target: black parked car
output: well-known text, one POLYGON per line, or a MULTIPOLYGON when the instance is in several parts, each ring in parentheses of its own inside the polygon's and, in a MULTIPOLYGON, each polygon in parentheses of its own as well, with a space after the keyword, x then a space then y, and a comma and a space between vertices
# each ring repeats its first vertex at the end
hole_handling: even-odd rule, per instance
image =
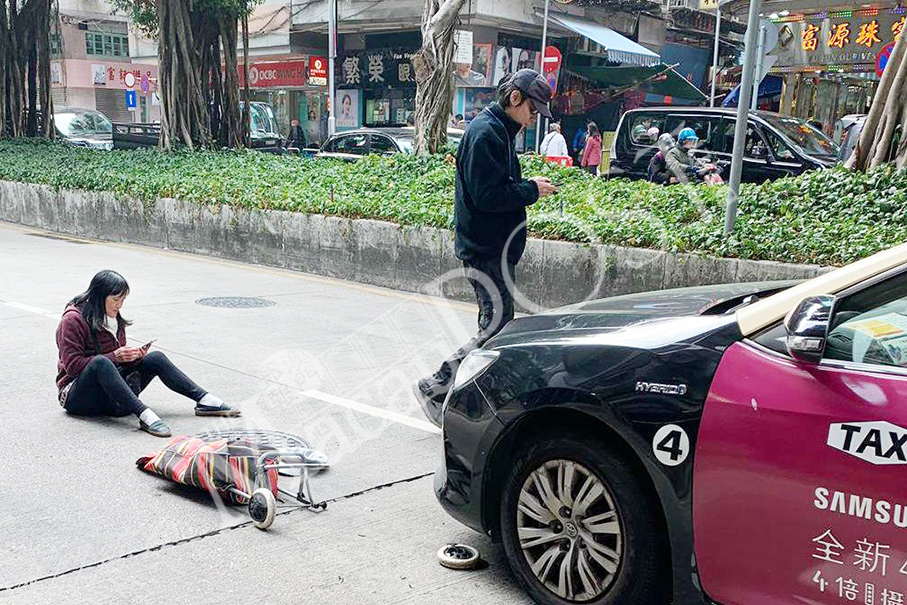
MULTIPOLYGON (((691 107, 687 108, 658 107, 633 110, 622 115, 611 149, 610 177, 647 178, 648 163, 657 150, 656 142, 659 135, 667 132, 677 136, 681 129, 689 127, 695 130, 700 140, 699 148, 693 154, 709 154, 718 165, 728 166, 732 155, 737 109, 691 107)), ((796 175, 811 169, 830 167, 837 162, 839 149, 836 144, 823 133, 800 119, 757 110, 749 114, 742 175, 742 182, 760 183, 782 177, 796 175)))

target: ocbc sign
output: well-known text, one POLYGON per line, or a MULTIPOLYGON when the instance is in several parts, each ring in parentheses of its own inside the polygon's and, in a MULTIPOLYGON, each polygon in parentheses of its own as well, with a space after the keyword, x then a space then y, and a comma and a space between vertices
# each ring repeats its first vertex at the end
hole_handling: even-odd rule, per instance
MULTIPOLYGON (((306 82, 307 60, 291 60, 293 61, 255 63, 249 67, 249 85, 255 87, 305 86, 306 82)), ((238 67, 240 85, 244 83, 242 66, 241 63, 238 67)))

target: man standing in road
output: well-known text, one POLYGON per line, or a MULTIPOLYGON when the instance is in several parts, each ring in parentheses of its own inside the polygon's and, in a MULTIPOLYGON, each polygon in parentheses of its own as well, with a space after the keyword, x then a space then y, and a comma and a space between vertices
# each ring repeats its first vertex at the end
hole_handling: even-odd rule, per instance
POLYGON ((451 387, 459 364, 469 352, 480 347, 503 328, 514 316, 513 294, 507 283, 514 284, 514 272, 526 245, 526 208, 557 189, 546 177, 533 177, 524 181, 515 149, 515 139, 520 130, 534 123, 538 113, 551 118, 548 105, 552 92, 545 78, 533 69, 522 69, 502 79, 498 86, 497 101, 478 114, 470 123, 458 148, 456 164, 457 176, 455 194, 455 254, 464 264, 467 278, 474 289, 479 309, 477 335, 450 357, 433 376, 419 380, 413 390, 427 417, 440 426, 442 404, 451 387))

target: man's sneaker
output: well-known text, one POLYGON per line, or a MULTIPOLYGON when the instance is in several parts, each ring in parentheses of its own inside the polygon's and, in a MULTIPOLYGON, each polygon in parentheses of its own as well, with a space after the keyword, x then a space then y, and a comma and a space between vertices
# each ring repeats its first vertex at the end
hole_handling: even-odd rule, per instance
POLYGON ((427 418, 436 426, 441 427, 442 406, 447 393, 430 379, 422 379, 413 385, 413 391, 414 395, 427 418))
POLYGON ((146 432, 157 437, 170 437, 171 433, 170 428, 161 420, 157 420, 149 425, 140 419, 140 428, 146 432))

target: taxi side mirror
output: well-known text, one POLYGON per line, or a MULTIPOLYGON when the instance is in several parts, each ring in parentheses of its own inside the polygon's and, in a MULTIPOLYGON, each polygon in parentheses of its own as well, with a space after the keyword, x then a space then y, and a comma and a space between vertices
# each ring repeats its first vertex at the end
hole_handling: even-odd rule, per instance
POLYGON ((815 364, 819 363, 823 355, 829 330, 832 312, 836 299, 833 295, 808 296, 802 300, 785 320, 785 327, 787 331, 786 346, 789 354, 797 361, 815 364))

